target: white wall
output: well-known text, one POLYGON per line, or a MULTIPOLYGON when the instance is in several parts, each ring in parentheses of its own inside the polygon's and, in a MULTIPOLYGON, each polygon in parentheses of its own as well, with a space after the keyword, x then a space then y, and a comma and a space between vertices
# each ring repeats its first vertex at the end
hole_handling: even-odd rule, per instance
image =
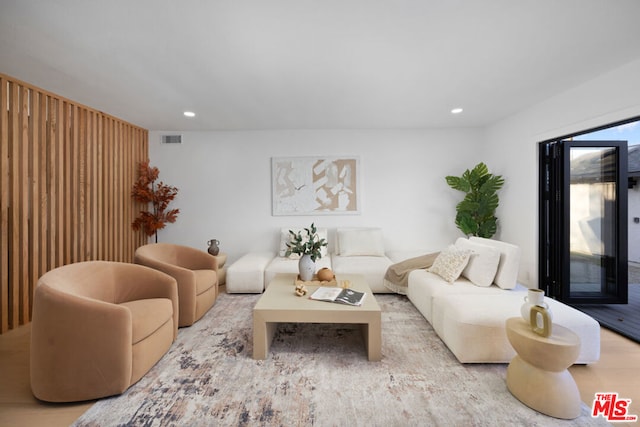
POLYGON ((501 194, 501 204, 497 214, 502 220, 501 238, 519 245, 524 252, 520 272, 520 281, 530 286, 537 286, 538 222, 538 172, 538 142, 640 115, 640 59, 532 107, 512 117, 506 119, 488 128, 486 136, 486 149, 497 166, 498 172, 504 174, 507 184, 501 194))
POLYGON ((495 162, 488 158, 482 158, 483 134, 479 129, 396 131, 391 130, 245 131, 221 132, 183 132, 183 143, 179 145, 160 144, 161 134, 181 132, 150 132, 150 162, 159 168, 161 180, 180 189, 171 207, 179 208, 181 212, 176 223, 167 225, 159 234, 159 241, 173 242, 206 249, 206 241, 214 237, 221 241, 221 250, 228 253, 231 261, 250 250, 277 250, 279 228, 307 226, 313 221, 320 227, 332 229, 341 226, 375 226, 383 229, 387 249, 440 249, 462 235, 454 225, 455 206, 463 194, 449 188, 444 179, 445 175, 458 174, 484 160, 491 168, 495 162), (271 216, 271 157, 286 156, 320 156, 355 155, 360 156, 361 215, 276 216, 271 216))
POLYGON ((461 195, 447 187, 443 176, 457 174, 481 161, 485 161, 493 174, 502 174, 506 180, 498 213, 500 224, 496 237, 519 245, 523 250, 519 281, 529 286, 537 286, 538 220, 537 188, 538 142, 640 115, 640 59, 545 101, 483 130, 473 129, 396 131, 392 130, 247 131, 231 132, 184 132, 183 145, 161 145, 159 131, 150 133, 150 157, 153 165, 159 166, 163 181, 180 188, 180 192, 173 205, 181 209, 178 221, 160 232, 159 239, 204 248, 208 239, 217 238, 232 261, 247 251, 276 249, 277 231, 280 227, 306 226, 313 220, 319 226, 330 228, 341 226, 378 226, 384 229, 387 249, 439 249, 461 235, 454 225, 455 206, 461 195), (308 156, 313 155, 359 155, 361 164, 362 215, 275 217, 271 215, 270 158, 276 156, 308 156))

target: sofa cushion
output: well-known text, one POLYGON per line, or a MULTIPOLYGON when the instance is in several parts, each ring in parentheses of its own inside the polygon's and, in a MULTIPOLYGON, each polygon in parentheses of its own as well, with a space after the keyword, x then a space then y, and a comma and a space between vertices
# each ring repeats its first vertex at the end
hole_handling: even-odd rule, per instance
POLYGON ((344 228, 336 230, 337 254, 341 256, 385 256, 384 249, 382 230, 378 228, 344 228))
POLYGON ((384 276, 388 268, 392 265, 392 261, 385 256, 339 256, 332 254, 331 260, 332 268, 338 279, 341 274, 358 274, 363 275, 368 285, 373 293, 388 293, 392 291, 384 285, 384 276))
MULTIPOLYGON (((501 290, 496 294, 454 295, 440 295, 433 300, 432 327, 460 362, 465 363, 508 363, 515 356, 515 352, 509 342, 505 330, 505 323, 508 318, 514 317, 521 318, 520 309, 527 291, 523 289, 501 290)), ((600 359, 600 326, 593 318, 567 305, 550 298, 545 298, 553 315, 553 323, 569 328, 580 337, 581 345, 579 355, 575 363, 594 363, 600 359)))
POLYGON ((458 278, 454 283, 449 283, 437 274, 431 273, 422 268, 411 272, 409 276, 407 292, 407 296, 416 307, 431 324, 432 320, 432 311, 435 297, 442 295, 485 295, 487 294, 496 295, 505 291, 495 285, 488 287, 480 287, 473 284, 467 279, 463 277, 458 278))
POLYGON ((455 244, 456 248, 472 251, 468 263, 462 272, 462 276, 468 279, 477 286, 488 287, 493 283, 500 260, 500 251, 495 247, 471 241, 465 238, 459 238, 455 244))
POLYGON ((516 286, 518 275, 520 259, 520 249, 518 246, 508 243, 491 239, 472 236, 469 240, 475 242, 495 247, 501 252, 500 261, 494 281, 495 284, 504 289, 512 289, 516 286))
POLYGON ((449 245, 447 248, 440 252, 433 264, 428 270, 433 273, 438 275, 448 282, 452 283, 459 278, 462 272, 468 263, 472 251, 457 248, 453 245, 449 245))
MULTIPOLYGON (((282 228, 280 231, 280 237, 279 250, 278 255, 281 257, 286 257, 286 253, 288 249, 287 244, 290 242, 291 238, 290 230, 296 233, 302 233, 303 237, 306 234, 304 228, 282 228)), ((328 241, 328 230, 325 228, 317 228, 316 234, 317 234, 319 238, 328 241)), ((324 258, 328 253, 327 246, 323 246, 321 249, 321 254, 324 258)), ((288 258, 295 259, 299 259, 301 255, 295 254, 291 254, 288 258)))

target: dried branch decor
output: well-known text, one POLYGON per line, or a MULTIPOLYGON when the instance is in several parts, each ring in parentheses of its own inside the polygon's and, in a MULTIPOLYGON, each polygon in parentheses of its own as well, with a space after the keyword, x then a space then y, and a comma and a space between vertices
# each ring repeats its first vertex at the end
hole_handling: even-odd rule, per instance
POLYGON ((132 189, 132 197, 137 201, 152 206, 152 211, 141 211, 139 215, 132 224, 133 230, 137 231, 141 229, 149 236, 155 235, 155 240, 157 244, 157 231, 165 227, 165 223, 175 223, 180 209, 172 209, 167 211, 169 203, 174 199, 178 192, 177 188, 165 184, 161 181, 156 184, 159 175, 159 171, 157 167, 151 167, 148 160, 139 163, 139 177, 132 189))

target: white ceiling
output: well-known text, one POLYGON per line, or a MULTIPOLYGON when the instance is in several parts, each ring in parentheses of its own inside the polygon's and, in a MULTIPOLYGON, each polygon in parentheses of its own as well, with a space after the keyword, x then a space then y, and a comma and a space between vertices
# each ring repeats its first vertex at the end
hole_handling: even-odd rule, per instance
POLYGON ((484 126, 640 57, 640 0, 142 0, 0 0, 0 72, 1 72, 152 130, 413 128, 484 126), (192 120, 182 116, 184 109, 197 112, 192 120), (464 107, 461 115, 449 114, 452 107, 464 107))

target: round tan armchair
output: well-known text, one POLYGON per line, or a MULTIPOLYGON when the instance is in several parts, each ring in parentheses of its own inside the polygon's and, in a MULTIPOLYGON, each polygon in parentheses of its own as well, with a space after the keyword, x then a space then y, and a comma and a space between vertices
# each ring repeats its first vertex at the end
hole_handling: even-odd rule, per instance
POLYGON ((51 402, 67 402, 88 400, 122 393, 141 378, 168 350, 177 336, 178 320, 178 300, 176 280, 156 270, 133 264, 101 261, 87 261, 63 266, 45 273, 39 280, 35 291, 31 329, 30 370, 32 392, 39 399, 51 402))
POLYGON ((142 246, 137 249, 134 257, 135 263, 159 270, 175 278, 178 286, 179 306, 179 327, 190 326, 202 317, 214 304, 218 294, 218 270, 217 259, 208 253, 191 247, 165 243, 155 243, 142 246))

